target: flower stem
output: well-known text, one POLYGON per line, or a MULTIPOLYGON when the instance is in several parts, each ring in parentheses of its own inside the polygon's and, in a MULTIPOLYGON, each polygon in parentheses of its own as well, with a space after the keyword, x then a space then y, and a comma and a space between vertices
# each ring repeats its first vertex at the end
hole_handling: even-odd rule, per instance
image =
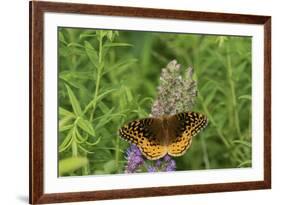
POLYGON ((99 56, 98 62, 97 75, 95 89, 94 98, 93 102, 94 102, 92 106, 93 108, 91 113, 90 120, 91 122, 93 119, 93 117, 95 112, 96 106, 96 101, 97 103, 96 98, 97 100, 100 84, 101 76, 103 68, 102 63, 103 60, 102 55, 103 46, 102 41, 103 41, 103 37, 101 36, 99 39, 99 54, 98 58, 99 56))
POLYGON ((217 133, 226 147, 229 148, 230 148, 230 145, 226 138, 224 136, 221 130, 218 126, 213 117, 209 111, 209 110, 204 102, 202 97, 199 91, 198 93, 198 97, 202 106, 204 111, 208 117, 211 123, 216 129, 217 133))
POLYGON ((120 145, 119 147, 120 142, 120 138, 117 134, 116 139, 116 144, 115 153, 115 157, 116 169, 118 173, 119 171, 119 165, 120 151, 119 152, 120 148, 120 145))
POLYGON ((201 135, 200 140, 203 152, 203 159, 205 164, 205 168, 208 169, 210 169, 210 164, 208 154, 206 143, 204 138, 203 135, 201 135))
POLYGON ((72 155, 73 157, 77 157, 78 155, 78 150, 75 134, 75 128, 76 130, 75 126, 72 131, 72 138, 73 136, 72 144, 72 155))
POLYGON ((231 99, 232 107, 232 112, 234 119, 234 124, 236 131, 236 132, 240 139, 241 138, 241 134, 239 122, 239 116, 237 106, 236 95, 234 82, 233 77, 232 67, 231 60, 229 53, 229 48, 227 45, 227 76, 230 88, 231 99))

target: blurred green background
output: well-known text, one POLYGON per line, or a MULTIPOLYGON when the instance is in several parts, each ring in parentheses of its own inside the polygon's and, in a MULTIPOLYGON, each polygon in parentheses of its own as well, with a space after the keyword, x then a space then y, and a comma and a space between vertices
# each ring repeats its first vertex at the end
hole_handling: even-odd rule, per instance
POLYGON ((171 60, 176 59, 182 66, 183 70, 190 66, 194 68, 194 78, 197 82, 198 94, 194 111, 198 111, 207 115, 209 120, 209 126, 197 136, 193 138, 193 142, 186 154, 176 159, 177 170, 193 170, 247 167, 251 167, 251 37, 221 36, 210 35, 123 31, 100 30, 72 28, 58 28, 59 85, 58 89, 59 101, 59 176, 66 176, 123 173, 126 164, 125 153, 129 144, 121 139, 117 133, 118 128, 130 120, 147 117, 151 111, 151 106, 156 97, 161 69, 165 67, 171 60))

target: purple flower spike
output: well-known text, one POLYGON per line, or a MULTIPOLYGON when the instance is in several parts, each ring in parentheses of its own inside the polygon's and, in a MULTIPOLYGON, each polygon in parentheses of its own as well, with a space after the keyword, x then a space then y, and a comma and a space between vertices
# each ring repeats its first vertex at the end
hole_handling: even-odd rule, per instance
POLYGON ((132 173, 136 172, 139 167, 144 163, 144 159, 143 159, 140 151, 136 145, 131 145, 127 150, 126 154, 127 154, 126 158, 127 160, 127 164, 126 168, 125 173, 132 173))
POLYGON ((161 160, 157 160, 155 165, 158 167, 161 167, 162 161, 161 160))
POLYGON ((168 155, 167 155, 161 159, 159 159, 155 161, 151 161, 151 165, 150 163, 149 166, 143 157, 141 152, 137 146, 136 145, 132 145, 127 149, 126 153, 127 165, 125 171, 125 173, 132 173, 141 172, 142 170, 146 170, 147 172, 170 171, 175 171, 176 167, 176 164, 174 160, 168 155))
POLYGON ((147 170, 149 171, 147 172, 157 172, 157 169, 155 167, 151 166, 149 166, 147 170))
POLYGON ((165 155, 163 159, 164 159, 165 162, 167 162, 171 160, 171 157, 169 155, 165 155))
POLYGON ((175 171, 176 169, 176 165, 175 160, 173 160, 171 159, 169 163, 167 165, 166 170, 167 172, 171 171, 175 171))

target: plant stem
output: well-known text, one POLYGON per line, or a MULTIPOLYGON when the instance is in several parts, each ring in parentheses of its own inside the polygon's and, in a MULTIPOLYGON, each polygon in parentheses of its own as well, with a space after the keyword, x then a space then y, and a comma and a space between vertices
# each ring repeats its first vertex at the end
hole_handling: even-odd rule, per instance
POLYGON ((102 52, 103 46, 102 42, 103 40, 102 35, 99 39, 99 60, 98 58, 99 63, 99 67, 97 69, 98 73, 97 71, 97 78, 95 87, 94 100, 93 102, 95 102, 92 106, 93 107, 90 117, 90 121, 94 120, 93 119, 94 113, 95 113, 96 105, 96 99, 97 99, 100 85, 101 76, 103 68, 102 63, 103 59, 102 58, 102 52))
POLYGON ((98 95, 100 83, 100 72, 98 71, 97 75, 97 79, 95 89, 94 99, 93 103, 94 102, 92 106, 93 108, 91 113, 90 120, 91 122, 93 119, 94 114, 96 107, 96 99, 98 95))
POLYGON ((224 144, 227 148, 230 148, 230 145, 226 138, 224 136, 221 130, 218 126, 208 109, 206 105, 203 100, 202 96, 201 95, 199 91, 198 93, 198 97, 202 106, 204 111, 208 117, 212 125, 215 127, 218 134, 224 144))
MULTIPOLYGON (((120 164, 119 160, 120 162, 120 138, 117 133, 116 137, 115 146, 115 158, 116 168, 117 172, 119 172, 120 164)), ((123 110, 125 109, 123 105, 122 104, 121 102, 120 105, 120 109, 123 110)), ((119 121, 119 122, 121 126, 124 122, 124 118, 119 121)))
POLYGON ((208 154, 206 143, 204 138, 201 134, 200 139, 200 140, 203 152, 203 159, 205 164, 205 168, 208 169, 210 169, 210 164, 208 154))
MULTIPOLYGON (((77 60, 76 55, 73 54, 73 52, 70 53, 72 53, 71 56, 71 65, 70 67, 71 71, 75 71, 76 69, 76 62, 77 60)), ((75 41, 75 31, 73 30, 67 30, 70 38, 70 43, 76 42, 75 41)), ((73 48, 69 48, 72 50, 73 50, 73 48)))
MULTIPOLYGON (((85 175, 89 175, 89 164, 88 163, 83 167, 82 171, 84 176, 85 175)), ((88 153, 84 152, 86 158, 87 158, 87 154, 88 153)))
POLYGON ((230 88, 232 108, 232 113, 234 116, 234 124, 236 131, 236 132, 240 139, 241 138, 241 134, 239 122, 239 115, 237 109, 237 105, 236 96, 235 87, 233 79, 233 74, 232 70, 231 59, 229 53, 229 48, 227 45, 227 75, 230 88))
POLYGON ((120 147, 119 146, 120 142, 120 138, 117 134, 116 139, 116 146, 115 153, 115 157, 116 169, 118 173, 119 171, 119 165, 120 151, 119 152, 120 147))
MULTIPOLYGON (((205 139, 202 135, 200 138, 201 145, 203 152, 203 160, 205 164, 205 168, 208 169, 210 168, 210 165, 208 155, 207 146, 205 140, 205 139)), ((200 51, 200 46, 205 37, 203 36, 202 36, 198 45, 197 44, 197 48, 193 51, 195 51, 195 56, 196 56, 194 64, 196 69, 197 67, 198 69, 199 65, 198 59, 200 59, 199 56, 200 54, 199 49, 200 51)), ((200 99, 203 105, 203 101, 202 98, 200 94, 198 94, 198 96, 200 99)), ((194 76, 195 74, 195 78, 197 78, 197 75, 195 70, 194 76)), ((204 104, 205 110, 207 110, 207 106, 205 105, 204 104)))
POLYGON ((72 155, 73 157, 77 157, 78 156, 78 152, 77 143, 75 137, 76 139, 75 135, 75 131, 76 127, 75 126, 77 125, 75 125, 72 131, 72 136, 74 139, 72 141, 72 155))

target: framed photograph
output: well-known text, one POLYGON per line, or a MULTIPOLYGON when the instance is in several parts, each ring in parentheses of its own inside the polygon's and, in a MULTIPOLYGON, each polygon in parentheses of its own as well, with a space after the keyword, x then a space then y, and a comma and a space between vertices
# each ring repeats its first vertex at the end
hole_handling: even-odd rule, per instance
POLYGON ((30 5, 30 203, 52 203, 185 194, 262 189, 271 188, 271 16, 263 16, 140 8, 32 1, 30 5))

